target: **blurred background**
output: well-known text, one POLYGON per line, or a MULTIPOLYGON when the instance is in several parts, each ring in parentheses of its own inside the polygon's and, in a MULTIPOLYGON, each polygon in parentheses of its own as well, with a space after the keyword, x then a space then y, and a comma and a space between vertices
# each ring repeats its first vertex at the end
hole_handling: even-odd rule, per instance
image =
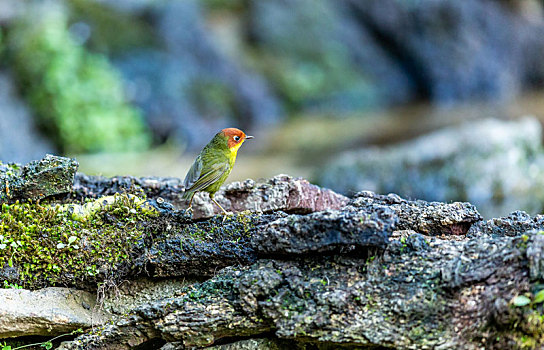
POLYGON ((281 173, 300 176, 348 195, 361 190, 397 193, 403 197, 445 201, 464 200, 474 202, 485 216, 505 215, 516 208, 539 214, 544 206, 544 164, 541 122, 544 116, 544 0, 76 0, 40 1, 0 0, 0 160, 23 163, 40 158, 47 152, 76 157, 85 174, 183 177, 197 154, 219 129, 236 126, 257 138, 244 144, 229 181, 265 178, 281 173))

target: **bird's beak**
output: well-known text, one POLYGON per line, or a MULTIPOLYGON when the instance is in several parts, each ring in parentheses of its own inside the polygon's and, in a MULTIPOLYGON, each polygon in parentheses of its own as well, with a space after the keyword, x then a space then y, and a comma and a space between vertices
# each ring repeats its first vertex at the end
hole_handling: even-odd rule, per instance
POLYGON ((253 139, 254 137, 255 136, 246 135, 245 137, 246 141, 248 139, 253 139))

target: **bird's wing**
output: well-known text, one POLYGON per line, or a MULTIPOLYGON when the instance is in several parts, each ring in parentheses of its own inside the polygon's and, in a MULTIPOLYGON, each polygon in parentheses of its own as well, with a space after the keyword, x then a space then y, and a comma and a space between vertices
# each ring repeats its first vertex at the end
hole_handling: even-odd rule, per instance
POLYGON ((202 163, 197 157, 197 159, 189 171, 187 175, 185 183, 189 184, 188 187, 186 185, 186 191, 195 192, 199 191, 207 187, 219 179, 223 175, 228 171, 229 167, 229 163, 219 163, 211 165, 203 174, 202 171, 202 163), (195 165, 199 160, 199 165, 195 165), (193 173, 193 167, 195 167, 194 174, 193 173), (198 172, 198 177, 194 176, 198 172), (191 181, 186 181, 189 179, 191 181))
POLYGON ((201 155, 198 155, 188 172, 184 180, 183 185, 186 190, 188 190, 199 178, 202 171, 202 167, 203 163, 201 157, 201 155))

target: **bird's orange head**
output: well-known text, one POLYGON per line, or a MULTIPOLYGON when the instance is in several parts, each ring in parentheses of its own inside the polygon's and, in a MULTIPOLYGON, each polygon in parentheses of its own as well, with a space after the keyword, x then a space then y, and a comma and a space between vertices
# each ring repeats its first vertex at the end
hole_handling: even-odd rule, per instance
POLYGON ((220 131, 226 136, 227 140, 227 145, 230 150, 237 150, 246 139, 251 139, 254 137, 252 136, 246 135, 244 132, 236 128, 227 128, 220 131))

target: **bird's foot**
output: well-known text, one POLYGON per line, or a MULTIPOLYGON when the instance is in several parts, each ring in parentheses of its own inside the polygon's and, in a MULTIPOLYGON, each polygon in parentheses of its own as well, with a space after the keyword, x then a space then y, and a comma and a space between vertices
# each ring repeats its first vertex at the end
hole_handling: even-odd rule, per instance
POLYGON ((223 218, 222 223, 224 223, 226 221, 227 217, 236 215, 232 212, 228 211, 223 211, 222 216, 223 214, 223 218))

